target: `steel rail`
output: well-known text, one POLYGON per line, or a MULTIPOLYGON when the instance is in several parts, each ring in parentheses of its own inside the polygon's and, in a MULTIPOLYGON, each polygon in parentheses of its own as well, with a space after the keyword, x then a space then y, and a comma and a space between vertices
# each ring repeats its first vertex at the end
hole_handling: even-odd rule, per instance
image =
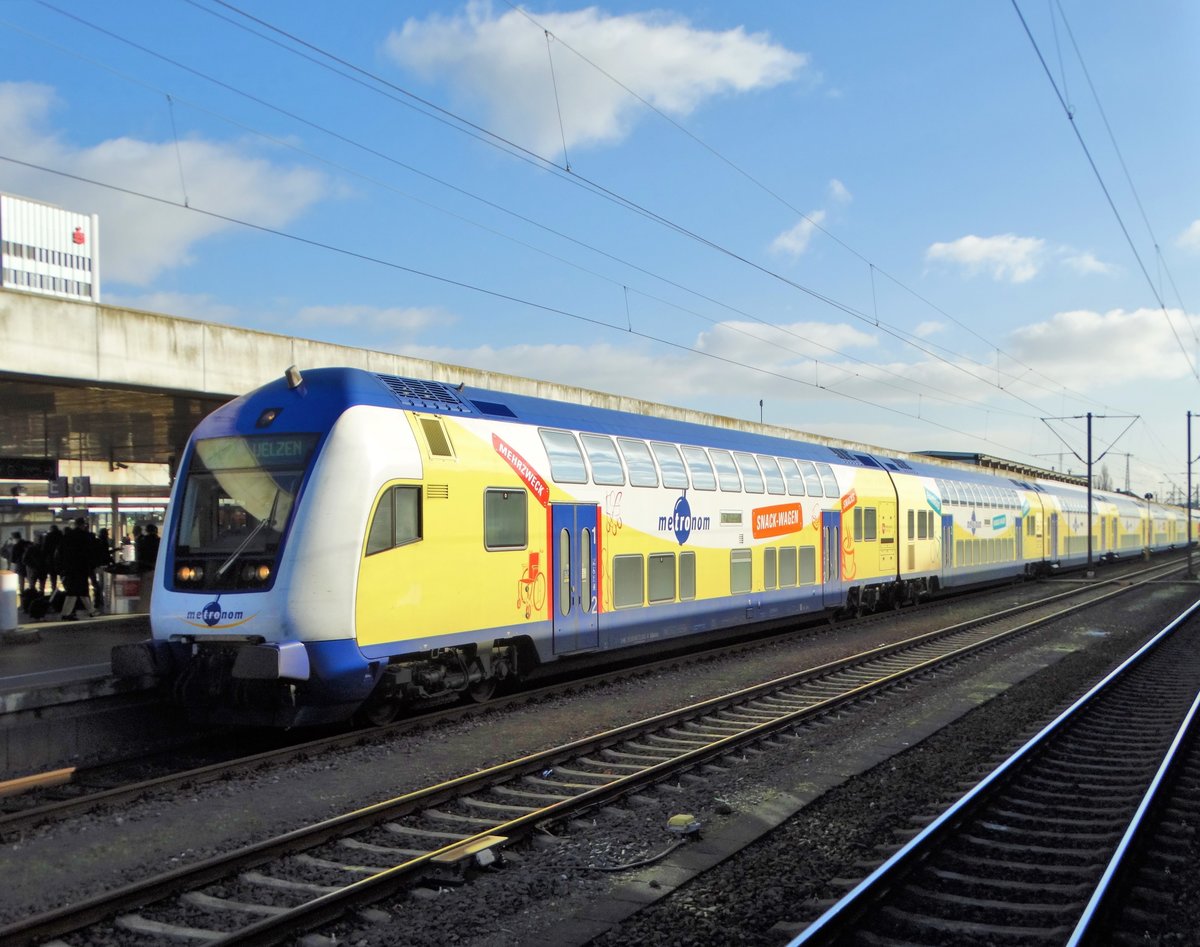
POLYGON ((1024 763, 1035 755, 1090 705, 1095 697, 1106 690, 1200 609, 1199 599, 1090 689, 920 832, 794 938, 786 947, 805 947, 832 942, 850 929, 852 925, 872 907, 881 893, 894 886, 910 867, 926 857, 931 846, 947 832, 979 811, 995 788, 1024 763))
MULTIPOLYGON (((0 942, 17 945, 44 940, 100 922, 116 913, 153 903, 185 890, 192 890, 232 874, 409 813, 512 779, 540 772, 562 762, 713 711, 748 702, 810 680, 818 680, 853 666, 890 657, 903 650, 919 650, 938 638, 968 637, 968 643, 935 657, 928 657, 746 729, 515 819, 491 825, 485 830, 424 854, 236 933, 237 942, 273 943, 350 905, 383 897, 437 857, 461 846, 503 833, 514 834, 600 804, 712 758, 850 702, 1024 632, 1069 613, 1107 600, 1155 580, 1144 579, 1000 632, 970 636, 982 626, 1030 609, 1019 605, 986 618, 964 622, 726 694, 396 797, 218 856, 0 928, 0 942)), ((1041 600, 1040 606, 1077 593, 1072 590, 1041 600)))
MULTIPOLYGON (((457 720, 629 677, 651 674, 662 668, 711 659, 771 645, 794 637, 795 627, 782 633, 761 636, 626 667, 610 668, 599 673, 498 697, 485 703, 443 709, 375 727, 319 738, 282 748, 268 750, 235 759, 213 763, 26 809, 0 814, 0 837, 23 831, 49 820, 85 813, 102 806, 122 803, 149 793, 186 784, 203 784, 272 765, 298 760, 326 750, 351 747, 449 721, 457 720)), ((0 783, 0 799, 16 797, 36 788, 61 785, 87 778, 88 770, 75 767, 21 777, 0 783)), ((1160 563, 1126 575, 1117 576, 1016 607, 1027 610, 1104 585, 1127 581, 1147 573, 1178 569, 1178 563, 1160 563)), ((880 613, 859 620, 875 620, 894 613, 880 613)))

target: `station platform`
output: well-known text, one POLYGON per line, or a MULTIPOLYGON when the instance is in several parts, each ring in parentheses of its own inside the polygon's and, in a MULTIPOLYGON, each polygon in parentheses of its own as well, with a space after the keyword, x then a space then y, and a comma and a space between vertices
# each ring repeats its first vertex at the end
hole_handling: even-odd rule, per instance
POLYGON ((111 755, 114 747, 157 739, 169 722, 159 709, 154 680, 120 679, 111 676, 110 650, 116 645, 140 641, 150 637, 149 615, 135 613, 107 615, 70 621, 53 620, 27 621, 14 630, 0 633, 0 780, 68 765, 93 757, 111 755))
POLYGON ((102 682, 111 679, 110 652, 114 645, 142 641, 150 636, 149 616, 145 614, 120 614, 66 621, 56 620, 30 621, 0 636, 0 714, 60 702, 71 691, 81 689, 88 695, 97 696, 103 691, 102 682))

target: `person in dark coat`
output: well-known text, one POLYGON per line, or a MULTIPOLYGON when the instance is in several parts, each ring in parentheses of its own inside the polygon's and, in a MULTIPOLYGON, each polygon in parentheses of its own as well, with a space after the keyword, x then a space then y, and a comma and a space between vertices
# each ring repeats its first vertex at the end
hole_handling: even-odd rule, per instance
POLYGON ((135 539, 135 550, 136 568, 139 573, 150 571, 155 568, 160 541, 156 524, 148 524, 145 528, 144 534, 135 539))
POLYGON ((19 591, 26 589, 26 573, 23 561, 27 549, 31 544, 19 532, 13 532, 13 543, 10 553, 10 560, 13 571, 17 573, 19 591))
POLYGON ((103 576, 113 561, 112 553, 107 528, 101 528, 98 534, 93 540, 93 555, 91 571, 89 577, 93 591, 93 600, 97 609, 104 609, 103 576))
POLYGON ((43 555, 48 581, 48 594, 52 596, 57 590, 59 578, 57 562, 58 547, 63 535, 57 524, 52 524, 43 539, 43 555))
POLYGON ((43 594, 47 568, 45 552, 45 536, 28 543, 25 548, 22 561, 23 562, 26 581, 26 587, 35 591, 39 597, 43 594))
POLYGON ((77 600, 81 600, 83 606, 92 618, 100 613, 92 607, 88 586, 95 556, 94 537, 87 528, 86 519, 80 518, 75 521, 75 528, 64 533, 59 545, 59 570, 62 577, 65 596, 61 616, 62 620, 73 620, 77 600))

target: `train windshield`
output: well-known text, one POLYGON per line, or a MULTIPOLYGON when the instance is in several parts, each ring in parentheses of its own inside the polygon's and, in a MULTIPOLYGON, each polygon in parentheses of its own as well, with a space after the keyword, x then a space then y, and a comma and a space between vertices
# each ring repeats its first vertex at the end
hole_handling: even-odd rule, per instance
POLYGON ((183 488, 175 534, 174 586, 179 589, 220 590, 263 588, 272 584, 278 551, 318 437, 315 433, 281 435, 220 437, 196 441, 183 488))

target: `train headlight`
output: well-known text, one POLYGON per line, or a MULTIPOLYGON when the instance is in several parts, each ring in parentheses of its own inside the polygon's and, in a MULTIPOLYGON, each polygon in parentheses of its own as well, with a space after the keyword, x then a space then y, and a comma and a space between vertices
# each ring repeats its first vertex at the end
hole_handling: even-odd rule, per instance
POLYGON ((245 563, 240 570, 240 575, 243 582, 252 583, 264 583, 270 578, 271 572, 271 568, 268 564, 262 563, 245 563))
POLYGON ((177 569, 177 577, 180 582, 191 583, 197 583, 203 580, 204 574, 203 566, 183 564, 177 569))

